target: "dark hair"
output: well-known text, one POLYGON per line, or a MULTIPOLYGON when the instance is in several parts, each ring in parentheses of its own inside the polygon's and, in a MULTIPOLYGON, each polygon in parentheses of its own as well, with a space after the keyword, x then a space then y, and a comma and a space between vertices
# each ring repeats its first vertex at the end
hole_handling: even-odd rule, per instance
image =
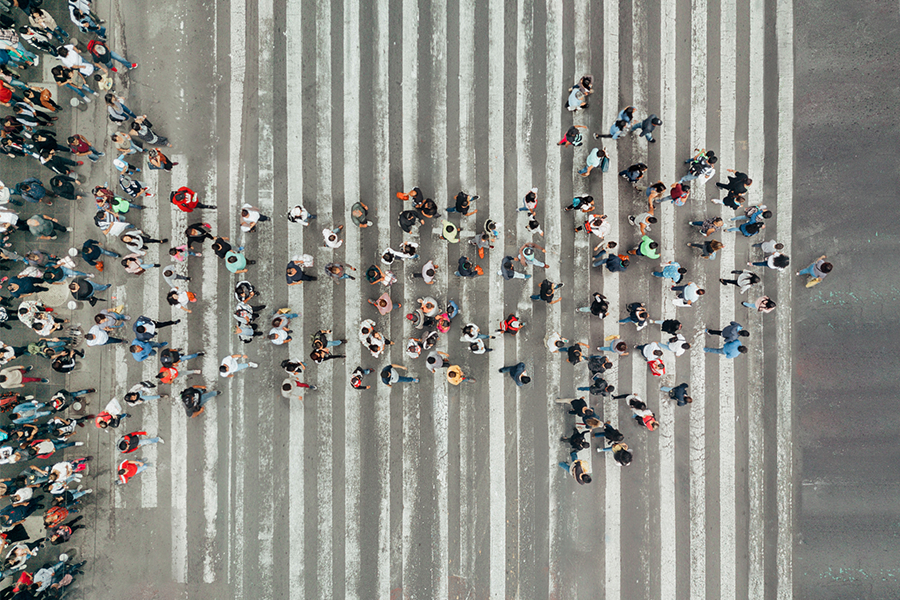
POLYGON ((741 353, 746 353, 748 352, 748 348, 745 346, 742 345, 738 347, 738 351, 741 353))
POLYGON ((657 126, 661 126, 663 124, 662 120, 658 117, 653 117, 655 118, 651 119, 651 123, 657 126))
POLYGON ((524 374, 521 378, 521 382, 524 384, 530 383, 531 379, 529 376, 525 375, 524 374))
POLYGON ((592 480, 590 475, 588 474, 584 474, 582 477, 582 481, 585 483, 590 483, 592 480))
POLYGON ((771 218, 773 214, 771 210, 766 210, 762 212, 762 217, 766 219, 767 219, 771 218))
POLYGON ((66 57, 68 55, 69 51, 65 46, 58 46, 57 51, 58 55, 62 57, 66 57))
POLYGON ((783 268, 787 267, 790 263, 789 256, 781 254, 783 255, 776 256, 773 260, 773 263, 776 267, 783 268))
POLYGON ((738 333, 739 336, 748 337, 750 336, 750 332, 748 330, 744 329, 738 333))
POLYGON ((653 223, 657 223, 658 221, 655 216, 652 216, 648 217, 647 221, 652 224, 653 223))
POLYGON ((687 273, 687 269, 683 267, 681 267, 677 270, 679 274, 683 274, 687 273))
POLYGON ((715 164, 718 162, 718 157, 714 156, 709 156, 707 160, 710 165, 715 164))
POLYGON ((658 243, 656 242, 652 242, 649 244, 649 248, 653 249, 658 248, 658 243))
POLYGON ((288 382, 286 382, 282 384, 282 390, 285 391, 290 391, 292 387, 290 383, 288 382))
POLYGON ((227 366, 223 364, 219 366, 219 372, 221 372, 223 373, 227 371, 227 366))
POLYGON ((830 262, 826 262, 821 265, 820 270, 824 273, 829 273, 833 270, 833 266, 830 262))

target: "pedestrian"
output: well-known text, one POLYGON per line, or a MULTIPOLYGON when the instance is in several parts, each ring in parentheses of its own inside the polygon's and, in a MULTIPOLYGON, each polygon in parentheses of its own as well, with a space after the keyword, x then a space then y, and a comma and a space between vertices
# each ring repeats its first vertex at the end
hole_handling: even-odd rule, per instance
POLYGON ((756 308, 758 312, 764 313, 770 313, 775 309, 776 303, 767 296, 761 296, 753 303, 743 301, 742 305, 748 308, 756 308))
POLYGON ((138 431, 126 434, 119 438, 117 445, 118 450, 124 454, 133 452, 142 446, 160 443, 164 443, 163 439, 159 437, 149 437, 146 431, 138 431))
POLYGON ((290 286, 299 284, 305 281, 316 281, 317 277, 308 274, 304 272, 296 260, 288 262, 286 269, 286 280, 288 285, 290 286))
POLYGON ((614 399, 624 399, 632 411, 632 415, 634 419, 638 424, 643 426, 652 431, 656 430, 660 426, 653 412, 648 409, 646 404, 635 394, 623 394, 614 396, 614 399))
POLYGON ((718 158, 712 150, 694 150, 698 153, 684 162, 688 165, 688 171, 680 180, 682 183, 698 179, 700 180, 700 184, 706 184, 715 174, 715 170, 714 165, 718 162, 718 158))
POLYGON ((485 255, 485 248, 493 249, 494 247, 491 243, 491 236, 487 233, 483 233, 478 235, 477 235, 470 239, 469 243, 473 245, 477 248, 479 257, 480 259, 484 259, 485 255))
POLYGON ((671 279, 674 284, 678 284, 682 280, 684 275, 687 273, 687 269, 683 268, 680 264, 674 261, 669 261, 663 265, 662 271, 653 271, 651 274, 656 277, 671 279))
POLYGON ((51 544, 56 545, 67 543, 70 539, 72 534, 79 529, 86 529, 86 525, 77 524, 84 516, 80 515, 71 521, 48 528, 47 533, 47 539, 51 544))
POLYGON ((372 387, 369 385, 363 385, 363 377, 372 373, 372 369, 364 369, 359 366, 351 373, 350 380, 350 384, 352 388, 359 390, 366 390, 372 387))
POLYGON ((449 213, 458 213, 464 216, 469 216, 474 214, 478 211, 475 209, 470 211, 470 204, 479 197, 476 195, 469 195, 461 191, 456 195, 454 206, 449 207, 445 210, 449 213))
POLYGON ((561 354, 565 351, 565 357, 569 363, 575 365, 581 362, 583 358, 583 352, 580 347, 590 348, 587 344, 581 343, 580 342, 571 345, 566 348, 560 348, 559 353, 561 354))
POLYGON ((503 367, 499 369, 499 373, 508 373, 515 383, 520 387, 529 383, 530 383, 531 379, 526 373, 525 365, 522 361, 517 364, 503 367))
POLYGON ((546 253, 546 248, 532 242, 526 242, 520 249, 518 256, 519 262, 524 266, 530 265, 541 268, 549 268, 549 266, 535 257, 535 250, 546 253))
POLYGON ((523 200, 523 207, 516 210, 519 211, 526 211, 530 214, 535 214, 536 208, 538 201, 537 196, 538 188, 534 187, 525 196, 523 200))
POLYGON ((568 414, 577 416, 575 418, 585 419, 596 416, 596 411, 590 407, 583 397, 577 398, 556 398, 556 404, 570 404, 570 409, 568 414))
POLYGON ((655 260, 660 257, 658 250, 658 243, 654 241, 647 235, 643 235, 638 246, 627 251, 629 255, 642 256, 655 260))
POLYGON ((561 437, 559 441, 568 443, 572 449, 572 450, 576 452, 590 447, 590 442, 583 437, 589 433, 588 429, 580 431, 577 427, 575 427, 571 436, 569 437, 561 437))
POLYGON ((650 229, 652 224, 657 223, 657 219, 652 212, 646 212, 636 215, 628 215, 628 222, 633 226, 638 227, 642 236, 644 236, 650 229))
POLYGON ((618 321, 620 323, 634 323, 639 332, 649 324, 649 317, 645 304, 637 302, 626 304, 626 309, 628 312, 628 316, 618 321))
POLYGON ((789 266, 790 260, 788 256, 778 251, 776 251, 766 256, 764 261, 752 262, 747 263, 748 266, 754 266, 767 267, 774 270, 783 271, 789 266))
POLYGON ((586 387, 581 387, 575 388, 579 391, 587 391, 592 395, 610 396, 615 389, 615 387, 607 382, 603 377, 601 373, 595 373, 591 375, 590 385, 586 387))
POLYGON ((574 197, 571 204, 565 207, 565 211, 568 212, 577 209, 584 213, 590 213, 594 208, 594 198, 590 194, 585 196, 580 196, 574 197))
POLYGON ((141 381, 130 388, 128 392, 123 397, 124 401, 130 406, 137 406, 151 400, 158 400, 162 398, 167 398, 170 396, 151 393, 150 392, 156 388, 156 385, 149 381, 141 381))
POLYGON ((747 347, 742 345, 737 338, 724 343, 723 348, 704 347, 704 351, 708 353, 715 353, 724 355, 727 358, 732 359, 748 351, 747 347))
POLYGON ((197 195, 192 189, 185 185, 170 193, 170 201, 182 211, 187 213, 191 213, 196 209, 216 209, 216 205, 211 205, 201 204, 197 195))
POLYGON ((28 296, 35 293, 48 291, 49 288, 36 284, 44 283, 42 279, 31 277, 24 277, 0 278, 0 282, 7 281, 7 288, 12 298, 18 298, 28 296))
MULTIPOLYGON (((603 431, 593 431, 593 437, 604 437, 607 443, 612 444, 622 441, 625 437, 616 428, 611 425, 610 421, 606 421, 603 425, 603 431)), ((598 448, 599 453, 603 448, 598 448)))
POLYGON ((54 194, 48 192, 39 179, 31 177, 16 184, 11 193, 18 195, 28 202, 37 203, 43 202, 49 205, 53 205, 50 199, 54 194))
POLYGON ((743 195, 733 191, 729 191, 729 193, 723 198, 721 200, 713 198, 710 201, 715 204, 719 204, 731 208, 736 211, 746 202, 746 198, 743 195))
POLYGON ((743 328, 744 327, 735 321, 731 321, 729 325, 725 327, 721 330, 707 329, 706 333, 710 335, 721 335, 724 339, 725 343, 736 340, 740 337, 750 337, 750 332, 743 328))
POLYGON ((737 194, 744 194, 752 184, 752 180, 744 173, 738 172, 729 168, 726 172, 734 173, 734 176, 728 176, 728 183, 724 184, 720 182, 716 182, 716 186, 720 189, 728 190, 737 194))
POLYGON ((514 258, 511 256, 506 256, 501 260, 501 264, 499 273, 505 280, 509 280, 517 278, 522 279, 530 279, 532 275, 518 272, 514 268, 514 264, 518 259, 514 258))
POLYGON ((605 138, 611 138, 615 140, 619 139, 625 132, 632 122, 635 108, 633 106, 629 106, 621 110, 609 130, 609 134, 602 134, 594 133, 594 139, 605 138))
POLYGON ((247 266, 256 264, 256 260, 247 260, 245 256, 242 252, 237 252, 231 250, 226 253, 225 260, 226 269, 230 272, 236 274, 246 273, 248 270, 247 266))
POLYGON ((648 168, 646 164, 640 162, 630 166, 627 168, 619 172, 619 176, 625 179, 634 185, 641 179, 648 168))
POLYGON ((544 237, 544 233, 539 222, 536 217, 533 213, 528 213, 528 221, 526 225, 526 230, 531 234, 537 233, 542 237, 544 237))
POLYGON ((293 223, 297 223, 298 222, 305 226, 309 226, 309 221, 317 218, 317 215, 310 213, 303 205, 296 205, 291 208, 287 214, 288 220, 293 223))
POLYGON ((122 485, 127 484, 130 479, 147 469, 152 464, 137 460, 123 460, 118 466, 117 473, 118 477, 117 484, 122 485))
POLYGON ((702 235, 706 237, 715 233, 725 224, 722 218, 718 216, 713 216, 701 221, 700 220, 694 221, 689 221, 690 225, 699 228, 702 235))
POLYGON ((248 359, 248 355, 237 354, 233 354, 222 359, 219 369, 220 376, 224 378, 232 378, 234 375, 242 370, 249 368, 258 368, 258 364, 254 362, 250 361, 243 363, 238 362, 239 359, 248 359))
POLYGON ((260 222, 270 221, 269 217, 261 214, 260 209, 247 203, 244 203, 240 210, 239 218, 241 231, 247 233, 255 231, 257 224, 260 222))
POLYGON ((161 244, 168 243, 168 238, 158 239, 153 238, 141 230, 135 230, 124 233, 120 236, 120 241, 132 252, 140 255, 144 255, 148 249, 147 243, 161 244))
POLYGON ((677 300, 681 301, 679 305, 688 306, 692 305, 699 300, 699 298, 705 294, 705 290, 696 285, 693 281, 686 284, 673 286, 670 289, 676 292, 677 300))
POLYGON ((626 271, 630 263, 630 261, 627 254, 622 254, 608 253, 609 250, 616 247, 616 242, 608 242, 599 252, 592 257, 592 267, 601 267, 605 265, 609 272, 622 272, 626 271))
POLYGON ((67 139, 68 146, 72 154, 79 156, 86 156, 93 162, 97 162, 101 156, 106 154, 98 150, 81 134, 74 134, 67 139))
POLYGON ((599 167, 602 172, 607 172, 609 165, 609 157, 605 148, 593 148, 591 152, 586 158, 586 166, 577 172, 584 177, 588 177, 595 168, 599 167))
POLYGON ((604 448, 597 447, 598 452, 605 451, 611 451, 615 462, 621 466, 627 466, 631 464, 633 459, 633 455, 628 448, 628 445, 623 442, 617 442, 608 447, 604 448))
POLYGON ((201 245, 208 239, 211 240, 217 239, 211 235, 211 226, 206 223, 199 222, 188 226, 185 231, 185 234, 187 238, 187 248, 192 249, 193 244, 197 243, 201 245))
POLYGON ((128 118, 135 119, 138 117, 125 103, 125 98, 117 95, 109 91, 104 97, 105 104, 107 109, 109 120, 114 123, 124 123, 128 118))
POLYGON ((60 44, 64 44, 68 40, 69 34, 58 25, 55 20, 47 11, 42 9, 37 6, 32 6, 29 10, 29 24, 36 30, 48 35, 52 35, 60 44))
POLYGON ((463 382, 475 382, 474 378, 465 376, 461 368, 457 365, 451 365, 447 368, 446 375, 448 382, 454 385, 458 385, 463 382))
POLYGON ((577 308, 576 311, 581 312, 589 313, 602 319, 608 315, 609 304, 605 296, 599 293, 592 293, 591 302, 590 306, 577 308))
POLYGON ((806 275, 808 278, 806 283, 806 287, 812 287, 820 282, 832 271, 833 267, 832 263, 826 261, 827 256, 823 254, 807 267, 797 272, 797 276, 806 275))
POLYGON ((93 61, 96 66, 106 68, 114 72, 118 72, 118 68, 114 66, 113 60, 117 61, 124 66, 126 71, 132 70, 138 67, 138 63, 133 63, 110 49, 103 41, 97 40, 90 40, 87 45, 87 49, 93 61))
POLYGON ((150 148, 148 151, 148 166, 150 170, 164 170, 170 172, 172 171, 173 167, 179 164, 178 162, 174 162, 160 150, 157 148, 150 148))
POLYGON ((777 251, 782 251, 784 248, 784 244, 780 243, 773 239, 765 242, 758 243, 752 244, 752 247, 757 248, 761 248, 765 254, 771 254, 777 251))
POLYGON ((565 103, 566 108, 571 112, 576 112, 580 109, 585 109, 588 107, 587 96, 593 92, 592 87, 592 77, 589 75, 585 75, 569 89, 569 95, 565 103))
POLYGON ((655 114, 651 114, 639 123, 633 126, 631 130, 632 134, 633 134, 639 130, 641 130, 640 136, 646 138, 651 143, 655 143, 656 141, 652 135, 654 130, 658 127, 662 126, 662 120, 655 114))
POLYGON ((15 366, 10 366, 0 370, 0 386, 4 389, 23 388, 25 383, 49 383, 48 379, 43 378, 25 377, 24 374, 32 370, 33 366, 24 366, 19 365, 15 366))
POLYGON ((761 281, 759 276, 751 271, 745 270, 732 270, 731 273, 738 276, 734 279, 728 279, 720 278, 719 281, 722 285, 727 285, 729 284, 737 286, 742 294, 749 290, 751 286, 761 281))
POLYGON ((84 337, 86 345, 91 346, 101 346, 111 344, 118 344, 125 343, 124 339, 117 338, 109 336, 107 332, 112 330, 109 328, 104 328, 99 325, 93 325, 84 337))
POLYGON ((513 314, 509 314, 500 324, 500 328, 496 332, 505 333, 509 333, 512 335, 516 335, 520 329, 524 327, 525 323, 519 320, 517 316, 513 314))
POLYGON ((419 217, 417 213, 411 210, 403 210, 398 217, 398 224, 405 233, 411 233, 413 226, 418 225, 424 225, 424 218, 419 217))
POLYGON ((196 295, 189 291, 181 289, 177 287, 173 287, 166 296, 166 300, 169 305, 173 307, 177 307, 188 313, 193 311, 188 307, 190 303, 195 303, 197 299, 196 295))
POLYGON ((205 411, 204 405, 210 400, 221 394, 221 391, 207 391, 207 386, 195 385, 185 389, 181 393, 181 400, 187 415, 190 419, 205 411))
POLYGON ((56 232, 71 232, 72 228, 61 225, 58 220, 47 215, 34 215, 27 219, 26 223, 31 234, 38 240, 54 240, 58 238, 56 232))
POLYGON ((670 195, 666 199, 676 206, 680 207, 684 205, 690 195, 691 189, 690 184, 678 182, 671 186, 670 191, 670 195))
POLYGON ((583 137, 579 129, 586 129, 586 127, 582 125, 574 125, 566 131, 564 137, 556 145, 564 145, 565 147, 572 146, 581 146, 583 143, 583 137))
POLYGON ((397 369, 400 369, 406 371, 406 367, 394 364, 390 364, 382 369, 381 374, 381 379, 383 383, 391 388, 393 383, 418 383, 420 379, 401 375, 397 369))
POLYGON ((577 458, 577 452, 570 452, 570 462, 560 462, 559 466, 574 478, 579 484, 584 485, 590 483, 592 480, 590 475, 587 471, 587 465, 586 461, 577 458))
POLYGON ((142 362, 148 358, 156 355, 156 349, 161 348, 167 345, 167 342, 162 342, 158 343, 147 340, 134 339, 129 347, 129 349, 133 358, 138 362, 142 362))
POLYGON ((180 323, 180 319, 165 321, 156 321, 144 315, 140 315, 135 321, 132 327, 137 339, 141 341, 148 341, 154 338, 157 334, 158 330, 167 327, 180 323))
POLYGON ((561 297, 554 299, 555 291, 563 287, 564 283, 558 283, 554 284, 545 278, 540 285, 539 293, 531 296, 532 301, 540 300, 552 305, 561 301, 561 297))
POLYGON ((712 260, 715 259, 718 251, 724 248, 724 244, 720 241, 716 240, 711 240, 699 244, 697 243, 687 243, 688 247, 696 248, 701 250, 701 257, 712 260))
POLYGON ((111 287, 111 284, 97 284, 86 278, 79 277, 72 280, 69 284, 68 288, 74 299, 79 301, 83 301, 87 300, 91 306, 95 306, 98 301, 106 301, 105 299, 99 298, 94 295, 96 292, 103 291, 111 287))

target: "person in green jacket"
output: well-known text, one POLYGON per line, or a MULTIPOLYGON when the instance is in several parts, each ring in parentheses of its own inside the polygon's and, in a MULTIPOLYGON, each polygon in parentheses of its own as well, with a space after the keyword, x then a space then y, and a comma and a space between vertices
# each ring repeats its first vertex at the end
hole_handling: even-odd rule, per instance
POLYGON ((654 241, 647 235, 643 235, 640 243, 638 247, 628 250, 628 254, 643 256, 653 259, 658 259, 660 256, 657 250, 658 248, 658 243, 654 241))

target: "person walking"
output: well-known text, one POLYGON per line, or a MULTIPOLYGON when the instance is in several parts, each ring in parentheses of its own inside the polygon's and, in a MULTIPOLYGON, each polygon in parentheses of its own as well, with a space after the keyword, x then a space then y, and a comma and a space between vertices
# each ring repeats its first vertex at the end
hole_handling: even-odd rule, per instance
POLYGON ((746 266, 752 266, 767 267, 780 272, 785 270, 790 265, 790 260, 788 256, 778 251, 776 251, 766 256, 764 261, 748 262, 746 266))
POLYGON ((725 342, 722 348, 708 347, 704 347, 704 351, 708 353, 714 353, 724 355, 726 358, 733 359, 740 355, 748 352, 747 347, 742 345, 739 339, 735 339, 731 341, 725 342))
POLYGON ((731 273, 738 276, 734 279, 728 279, 720 278, 719 281, 722 285, 729 285, 729 284, 737 286, 742 294, 749 290, 751 286, 761 281, 759 276, 752 271, 744 270, 732 270, 731 273))
POLYGON ((701 296, 705 295, 705 290, 701 288, 693 282, 686 283, 688 284, 672 286, 670 289, 676 292, 677 300, 684 306, 690 306, 699 300, 701 296))
POLYGON ((43 378, 25 377, 24 374, 32 370, 33 366, 14 365, 16 366, 10 366, 0 370, 0 388, 7 389, 23 388, 25 383, 49 383, 49 379, 43 378))
POLYGON ((418 383, 419 379, 414 377, 402 376, 397 368, 407 372, 407 368, 400 365, 390 364, 382 369, 381 374, 381 379, 383 383, 391 388, 393 383, 418 383))
POLYGON ((185 185, 170 193, 170 200, 172 204, 179 208, 182 212, 191 213, 197 209, 216 209, 216 205, 209 205, 200 203, 197 194, 190 188, 185 185))
MULTIPOLYGON (((612 444, 620 442, 624 439, 624 435, 619 430, 612 426, 610 421, 607 420, 603 425, 603 431, 593 431, 592 433, 593 437, 598 437, 605 438, 606 443, 612 444)), ((603 451, 603 447, 598 447, 597 451, 599 452, 603 451)))
POLYGON ((144 471, 153 464, 137 460, 124 460, 118 465, 117 474, 118 478, 117 485, 125 485, 134 477, 144 471))
POLYGON ((597 293, 593 293, 591 297, 591 303, 589 306, 576 308, 576 311, 580 312, 589 313, 602 319, 603 319, 608 315, 609 303, 604 295, 597 293))
POLYGON ((627 356, 629 353, 627 350, 628 347, 626 341, 619 339, 618 335, 607 336, 606 341, 610 342, 605 346, 597 346, 598 351, 614 353, 621 357, 627 356))
POLYGON ((577 172, 584 177, 588 177, 590 175, 594 168, 600 168, 601 172, 605 172, 608 170, 609 162, 609 158, 606 149, 593 148, 590 153, 586 158, 586 166, 577 172))
POLYGON ((188 417, 192 418, 201 414, 205 410, 204 405, 210 400, 221 394, 221 391, 207 391, 207 387, 200 385, 195 385, 185 389, 181 393, 181 401, 188 417))
POLYGON ((661 271, 654 271, 650 274, 657 277, 670 279, 674 284, 678 284, 682 280, 684 275, 687 273, 687 269, 682 267, 677 261, 668 261, 663 267, 661 271))
POLYGON ((662 392, 668 393, 669 398, 676 401, 677 406, 685 406, 693 401, 692 397, 687 395, 687 392, 689 385, 688 383, 682 383, 673 387, 663 386, 659 387, 662 392))
POLYGON ((233 354, 222 359, 219 369, 220 376, 224 378, 231 378, 237 373, 248 368, 257 368, 260 366, 256 363, 251 361, 244 363, 239 363, 238 360, 243 359, 248 359, 248 355, 238 354, 233 354))
POLYGON ((350 380, 350 384, 352 388, 359 390, 366 390, 372 387, 369 385, 363 385, 363 377, 372 373, 372 369, 363 369, 360 365, 351 373, 350 380))
POLYGON ((112 344, 118 344, 125 343, 126 340, 109 336, 107 331, 111 331, 111 328, 105 328, 98 325, 93 325, 84 337, 86 345, 91 346, 100 346, 112 344))
POLYGON ((698 228, 703 236, 706 237, 715 233, 723 227, 724 223, 723 219, 719 215, 702 220, 692 221, 687 222, 691 225, 698 228))
POLYGON ((506 366, 499 369, 499 373, 508 373, 515 383, 520 387, 531 382, 531 378, 527 375, 525 365, 522 361, 514 365, 506 366))
POLYGON ((539 293, 531 296, 531 300, 535 301, 540 300, 552 305, 561 301, 561 297, 554 299, 555 291, 563 287, 564 283, 559 283, 555 284, 545 279, 540 285, 539 293))
POLYGON ((470 211, 470 204, 480 196, 474 195, 469 195, 461 191, 455 196, 455 204, 452 206, 445 209, 449 213, 458 213, 464 216, 469 216, 474 214, 478 211, 475 209, 470 211))
POLYGON ((449 383, 456 386, 463 382, 475 382, 474 378, 465 376, 460 366, 456 365, 450 365, 447 369, 446 376, 449 383))
POLYGON ((827 256, 823 254, 807 267, 797 272, 797 276, 806 275, 808 278, 806 283, 806 287, 811 287, 822 281, 833 269, 832 263, 826 261, 827 256))
POLYGON ((579 129, 588 129, 582 125, 572 125, 566 132, 564 136, 557 144, 567 147, 571 146, 575 147, 583 145, 583 137, 579 129))
POLYGON ((653 136, 653 133, 657 127, 661 127, 663 123, 661 119, 655 114, 651 114, 642 121, 632 127, 631 132, 633 134, 640 130, 640 137, 644 137, 651 143, 655 143, 656 141, 653 136))
POLYGON ((712 240, 701 243, 686 243, 688 247, 696 248, 701 250, 701 257, 712 260, 715 259, 718 251, 724 248, 724 244, 720 241, 716 240, 712 240))
POLYGON ((649 324, 649 315, 644 303, 637 302, 626 305, 626 309, 628 312, 628 316, 618 321, 620 323, 634 323, 639 332, 649 324))
POLYGON ((581 485, 589 484, 592 480, 590 475, 587 471, 587 465, 586 461, 577 458, 577 452, 570 452, 570 462, 560 462, 559 465, 566 473, 571 474, 576 481, 581 485))
POLYGON ((628 445, 623 442, 617 442, 608 447, 604 448, 598 447, 597 452, 611 451, 615 462, 621 466, 627 466, 631 464, 633 459, 632 452, 628 449, 628 445))
POLYGON ((627 251, 629 255, 643 256, 655 260, 660 257, 658 250, 658 243, 654 241, 647 235, 643 235, 640 243, 638 246, 627 251))
POLYGON ((567 413, 583 420, 592 417, 596 417, 596 411, 590 407, 583 397, 579 397, 577 398, 556 398, 556 404, 570 404, 570 409, 567 413))
POLYGON ((138 431, 126 434, 119 438, 117 445, 118 450, 123 454, 132 453, 142 446, 160 443, 164 443, 163 439, 159 437, 149 437, 146 431, 138 431))

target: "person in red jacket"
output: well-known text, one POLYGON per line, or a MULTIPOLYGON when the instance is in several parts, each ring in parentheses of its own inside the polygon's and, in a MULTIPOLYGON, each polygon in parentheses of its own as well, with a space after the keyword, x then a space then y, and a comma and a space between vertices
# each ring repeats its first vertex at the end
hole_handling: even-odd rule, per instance
POLYGON ((117 485, 124 485, 132 478, 152 465, 141 461, 133 460, 124 460, 119 465, 117 473, 118 477, 117 485))
POLYGON ((143 431, 138 431, 123 435, 118 441, 117 446, 121 453, 132 453, 140 447, 146 445, 160 443, 165 443, 160 437, 149 438, 147 432, 143 431), (147 439, 142 439, 143 437, 147 437, 147 439))
POLYGON ((190 188, 186 186, 183 186, 170 194, 170 199, 172 203, 185 213, 190 213, 197 209, 216 209, 216 205, 207 205, 199 203, 196 193, 190 188))

